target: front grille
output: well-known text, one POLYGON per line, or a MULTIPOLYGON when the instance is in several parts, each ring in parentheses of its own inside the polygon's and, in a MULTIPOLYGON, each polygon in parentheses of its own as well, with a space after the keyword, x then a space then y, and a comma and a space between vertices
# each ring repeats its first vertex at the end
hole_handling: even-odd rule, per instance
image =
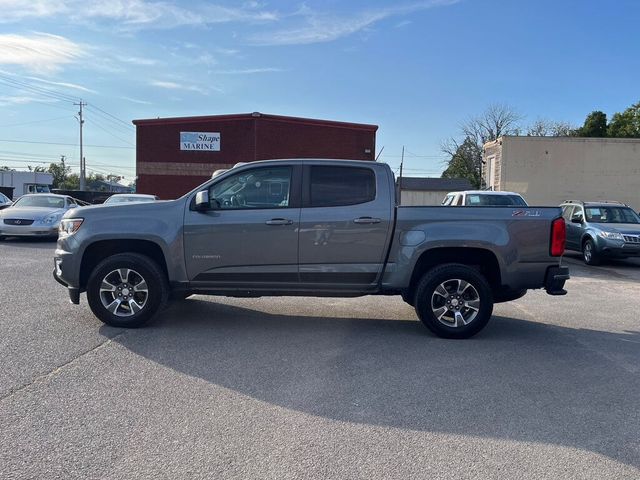
POLYGON ((4 224, 10 225, 23 226, 27 226, 33 224, 34 220, 32 219, 4 219, 4 224))
POLYGON ((628 243, 633 243, 640 244, 640 235, 623 235, 624 241, 628 243))

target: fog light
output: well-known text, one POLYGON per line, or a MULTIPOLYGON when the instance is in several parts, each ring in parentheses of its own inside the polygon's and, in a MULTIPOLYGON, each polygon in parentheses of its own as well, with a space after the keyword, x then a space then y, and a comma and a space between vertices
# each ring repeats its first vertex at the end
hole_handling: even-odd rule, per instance
POLYGON ((60 259, 55 259, 55 271, 57 276, 59 277, 62 275, 61 264, 62 260, 60 259))

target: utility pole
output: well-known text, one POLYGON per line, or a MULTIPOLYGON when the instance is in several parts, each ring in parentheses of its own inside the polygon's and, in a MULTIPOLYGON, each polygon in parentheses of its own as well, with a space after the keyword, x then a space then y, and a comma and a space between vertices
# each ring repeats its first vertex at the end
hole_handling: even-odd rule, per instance
POLYGON ((403 165, 405 147, 403 145, 402 150, 402 152, 400 168, 399 174, 398 189, 398 205, 401 205, 401 199, 402 185, 403 165))
POLYGON ((79 116, 80 136, 80 140, 79 144, 80 148, 80 190, 83 191, 85 190, 86 173, 85 164, 85 160, 83 154, 83 126, 84 122, 83 117, 83 106, 88 105, 80 99, 79 103, 74 103, 74 105, 79 106, 79 116))

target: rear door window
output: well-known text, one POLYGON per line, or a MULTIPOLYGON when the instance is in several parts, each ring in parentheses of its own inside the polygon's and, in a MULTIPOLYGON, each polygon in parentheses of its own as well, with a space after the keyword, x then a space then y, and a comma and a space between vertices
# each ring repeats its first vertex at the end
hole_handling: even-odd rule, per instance
POLYGON ((348 206, 374 201, 376 194, 376 181, 374 172, 368 168, 330 166, 311 166, 310 181, 310 207, 348 206))

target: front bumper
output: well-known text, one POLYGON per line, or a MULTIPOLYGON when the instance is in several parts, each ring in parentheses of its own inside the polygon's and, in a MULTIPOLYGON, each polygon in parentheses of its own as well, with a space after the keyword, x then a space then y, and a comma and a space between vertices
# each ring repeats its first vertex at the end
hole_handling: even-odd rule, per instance
POLYGON ((565 295, 568 293, 564 288, 565 283, 570 277, 569 272, 569 268, 565 266, 552 266, 547 269, 545 280, 545 289, 548 294, 553 295, 565 295))
POLYGON ((640 256, 640 244, 632 243, 607 241, 599 250, 599 253, 606 257, 615 258, 635 257, 640 256))
MULTIPOLYGON (((82 290, 79 287, 79 280, 77 276, 78 269, 76 267, 74 255, 61 248, 57 248, 54 254, 54 266, 53 275, 55 280, 60 284, 67 288, 71 303, 75 304, 79 304, 79 298, 82 290)), ((60 247, 61 239, 58 242, 58 247, 60 247)))
POLYGON ((51 224, 45 225, 35 223, 27 226, 21 225, 7 225, 0 222, 0 236, 13 237, 25 236, 34 237, 49 237, 53 238, 58 236, 58 224, 52 225, 51 224))

